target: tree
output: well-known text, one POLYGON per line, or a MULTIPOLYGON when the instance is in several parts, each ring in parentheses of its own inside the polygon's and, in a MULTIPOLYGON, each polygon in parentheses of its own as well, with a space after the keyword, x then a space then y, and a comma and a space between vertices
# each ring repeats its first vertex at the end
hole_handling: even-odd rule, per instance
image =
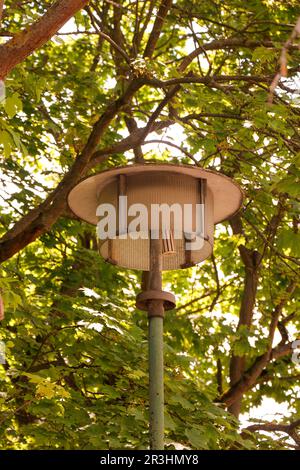
POLYGON ((297 2, 291 1, 286 4, 264 0, 188 1, 62 1, 17 2, 4 1, 0 51, 0 76, 5 79, 6 97, 0 108, 0 131, 2 199, 0 258, 2 263, 1 288, 7 314, 1 324, 1 338, 6 344, 6 362, 1 368, 1 447, 6 448, 144 448, 147 444, 146 318, 134 307, 134 296, 140 289, 139 275, 105 264, 98 254, 94 229, 73 217, 66 205, 67 193, 82 177, 116 165, 152 160, 193 164, 218 170, 238 180, 245 192, 244 210, 216 230, 214 256, 198 267, 164 275, 181 302, 166 318, 166 434, 169 445, 176 443, 195 449, 266 448, 299 448, 299 366, 290 360, 299 327, 299 174, 299 118, 297 81, 299 69, 297 2), (238 421, 241 415, 261 403, 265 396, 287 404, 290 412, 277 423, 255 423, 241 432, 238 421), (75 13, 74 17, 63 30, 58 29, 75 13))

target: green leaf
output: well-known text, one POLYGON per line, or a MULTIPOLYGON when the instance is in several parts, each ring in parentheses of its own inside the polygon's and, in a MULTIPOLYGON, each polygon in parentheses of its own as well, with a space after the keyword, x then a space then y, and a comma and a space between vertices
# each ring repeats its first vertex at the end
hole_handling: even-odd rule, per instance
POLYGON ((165 417, 164 415, 165 421, 165 428, 168 430, 175 431, 176 429, 176 424, 174 420, 172 418, 168 413, 165 413, 165 417))
POLYGON ((14 94, 7 97, 6 98, 4 104, 4 108, 7 114, 10 118, 12 118, 20 111, 22 111, 22 102, 20 99, 18 94, 14 92, 14 94))
POLYGON ((272 62, 277 56, 277 52, 276 49, 267 48, 263 46, 260 46, 255 49, 254 50, 252 54, 252 59, 255 61, 259 61, 263 64, 264 63, 272 62))
POLYGON ((184 397, 178 394, 174 394, 171 398, 172 402, 180 404, 184 409, 189 410, 193 409, 194 407, 194 405, 188 400, 184 397))
POLYGON ((10 156, 13 144, 10 134, 5 130, 0 131, 0 144, 2 144, 4 149, 4 155, 7 159, 10 156))
POLYGON ((199 450, 208 448, 207 447, 208 438, 203 431, 203 430, 193 427, 185 430, 185 434, 191 444, 195 449, 199 449, 199 450))
POLYGON ((289 193, 291 196, 295 197, 299 197, 300 195, 300 183, 299 178, 296 177, 291 175, 291 176, 286 177, 281 180, 274 186, 277 190, 285 193, 289 193))
POLYGON ((283 250, 288 254, 296 257, 300 257, 300 233, 295 233, 293 230, 289 229, 285 229, 280 232, 280 233, 277 239, 277 246, 278 248, 283 250))

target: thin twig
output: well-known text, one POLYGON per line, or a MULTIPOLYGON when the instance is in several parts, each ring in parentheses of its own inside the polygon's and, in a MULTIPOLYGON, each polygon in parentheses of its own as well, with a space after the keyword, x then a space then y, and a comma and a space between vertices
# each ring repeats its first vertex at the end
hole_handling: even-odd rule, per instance
POLYGON ((290 36, 283 46, 281 52, 279 60, 280 69, 273 79, 269 88, 268 104, 272 104, 274 95, 275 88, 278 86, 279 82, 282 77, 288 77, 288 71, 287 66, 288 60, 287 56, 289 50, 293 44, 294 40, 300 35, 300 17, 299 17, 293 30, 290 36))

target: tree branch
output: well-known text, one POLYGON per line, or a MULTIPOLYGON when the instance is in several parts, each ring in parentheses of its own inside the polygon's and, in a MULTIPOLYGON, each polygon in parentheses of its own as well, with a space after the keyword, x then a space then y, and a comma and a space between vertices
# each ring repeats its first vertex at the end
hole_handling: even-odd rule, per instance
POLYGON ((217 389, 219 394, 221 395, 223 392, 223 376, 222 367, 222 363, 219 357, 217 360, 217 371, 216 375, 217 383, 217 389))
POLYGON ((4 1, 5 0, 0 0, 0 25, 1 23, 3 13, 4 1))
POLYGON ((76 12, 83 8, 90 0, 57 0, 40 19, 20 33, 16 34, 14 37, 4 44, 0 45, 0 79, 4 79, 11 70, 18 64, 48 41, 76 12))
POLYGON ((251 425, 243 429, 244 432, 246 430, 252 432, 260 431, 275 432, 282 432, 287 434, 294 440, 296 444, 298 449, 300 449, 300 437, 296 430, 296 428, 300 427, 300 419, 299 419, 289 424, 285 424, 269 422, 263 422, 265 423, 251 425))
MULTIPOLYGON (((162 80, 155 78, 150 78, 145 80, 146 84, 159 88, 164 88, 175 85, 196 83, 210 85, 215 86, 219 83, 224 83, 232 81, 243 81, 253 83, 268 83, 272 81, 272 76, 239 75, 223 75, 207 76, 203 77, 192 74, 189 74, 183 77, 174 78, 167 80, 162 80)), ((179 66, 178 70, 181 68, 179 66)))
POLYGON ((155 49, 158 40, 167 14, 172 4, 172 0, 162 0, 151 32, 144 52, 144 58, 151 58, 155 49))
MULTIPOLYGON (((249 249, 242 245, 239 248, 241 259, 245 267, 244 286, 238 321, 237 332, 242 325, 250 328, 252 323, 253 311, 255 304, 258 282, 258 271, 261 260, 261 255, 258 251, 249 249)), ((243 356, 238 356, 233 354, 230 361, 230 385, 232 387, 241 380, 245 367, 246 358, 243 356)), ((238 214, 230 223, 234 234, 243 234, 243 229, 241 215, 238 214)), ((240 412, 242 400, 242 393, 238 398, 229 405, 229 410, 234 416, 238 417, 240 412)))
POLYGON ((241 377, 238 381, 234 383, 228 391, 224 393, 220 401, 224 403, 229 407, 231 406, 241 398, 243 394, 253 387, 268 363, 272 360, 283 356, 290 353, 292 350, 292 343, 276 346, 278 347, 272 349, 272 345, 279 318, 288 296, 292 295, 296 287, 296 281, 293 279, 287 288, 285 294, 276 306, 272 314, 269 330, 267 351, 262 355, 256 358, 256 359, 252 365, 241 377))
POLYGON ((272 104, 275 89, 279 83, 279 82, 282 77, 287 77, 288 73, 287 67, 288 57, 288 51, 292 46, 293 42, 300 34, 300 17, 299 17, 293 30, 290 36, 283 46, 281 52, 279 60, 280 68, 279 72, 275 76, 270 86, 269 91, 268 103, 272 104))
POLYGON ((83 175, 87 167, 90 160, 93 155, 101 137, 114 117, 130 100, 135 92, 142 86, 142 82, 137 79, 131 82, 122 96, 108 106, 106 110, 95 124, 88 140, 82 152, 77 158, 69 171, 62 180, 57 187, 46 199, 41 205, 27 214, 10 229, 0 241, 0 263, 8 259, 48 230, 56 221, 66 205, 66 199, 67 195, 71 189, 79 180, 83 175))
POLYGON ((96 20, 89 7, 84 8, 87 12, 96 31, 98 35, 110 43, 111 46, 124 58, 126 62, 130 65, 130 58, 127 54, 126 51, 107 34, 99 29, 98 26, 99 26, 97 21, 96 20))
POLYGON ((269 40, 261 40, 263 41, 244 39, 245 38, 235 37, 237 38, 220 39, 216 39, 208 43, 204 44, 197 48, 188 55, 183 59, 182 64, 183 69, 186 69, 195 58, 199 55, 205 51, 209 51, 215 50, 235 48, 239 47, 253 49, 257 47, 276 48, 273 42, 269 40))
MULTIPOLYGON (((104 158, 117 153, 122 153, 126 151, 134 149, 141 145, 148 143, 144 142, 146 132, 146 126, 142 128, 138 128, 128 136, 115 144, 109 147, 104 148, 97 151, 93 154, 91 159, 88 165, 87 169, 91 169, 99 163, 102 163, 104 158)), ((175 121, 167 120, 153 123, 151 130, 149 133, 161 130, 175 123, 173 122, 175 121)))
POLYGON ((173 142, 163 139, 152 139, 150 140, 144 141, 143 144, 144 145, 152 143, 164 144, 177 149, 189 158, 190 158, 198 167, 199 163, 194 157, 192 154, 182 147, 181 147, 173 142))
MULTIPOLYGON (((258 283, 258 269, 261 259, 261 254, 254 250, 250 250, 242 245, 239 248, 241 258, 245 266, 245 274, 244 287, 239 315, 239 320, 237 330, 238 331, 241 326, 251 327, 258 283)), ((233 387, 241 378, 245 368, 245 364, 246 360, 245 356, 236 356, 234 353, 230 361, 230 383, 233 387)), ((230 404, 229 411, 237 417, 240 413, 242 393, 238 399, 230 404)))

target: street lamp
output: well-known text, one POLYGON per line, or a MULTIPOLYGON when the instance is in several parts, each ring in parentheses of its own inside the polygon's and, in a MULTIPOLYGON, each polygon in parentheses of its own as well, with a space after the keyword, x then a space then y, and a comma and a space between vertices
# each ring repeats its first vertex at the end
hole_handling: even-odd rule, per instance
POLYGON ((147 281, 143 291, 137 297, 136 302, 137 308, 148 311, 149 325, 149 395, 150 449, 159 450, 164 449, 164 398, 163 375, 163 319, 165 311, 175 308, 175 296, 162 290, 162 270, 182 269, 193 266, 209 257, 213 250, 214 225, 231 217, 241 208, 243 196, 241 189, 232 179, 216 172, 188 165, 154 164, 146 163, 110 169, 82 180, 70 192, 68 198, 69 207, 79 218, 97 226, 100 254, 108 262, 127 268, 148 272, 147 281))

